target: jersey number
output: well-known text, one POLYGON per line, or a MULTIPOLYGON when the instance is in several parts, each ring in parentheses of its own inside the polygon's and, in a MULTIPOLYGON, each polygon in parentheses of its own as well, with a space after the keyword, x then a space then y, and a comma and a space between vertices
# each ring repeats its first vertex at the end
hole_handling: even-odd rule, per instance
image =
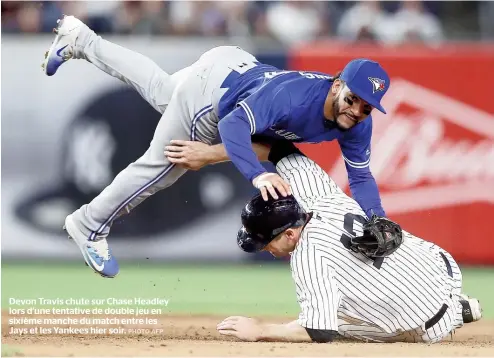
POLYGON ((255 62, 251 61, 247 61, 238 64, 232 67, 232 69, 240 74, 242 74, 253 68, 257 66, 257 65, 255 62))
MULTIPOLYGON (((344 222, 343 226, 346 231, 352 235, 357 236, 353 229, 354 221, 364 224, 367 220, 362 216, 351 213, 344 214, 344 222)), ((350 249, 351 245, 351 237, 344 233, 339 237, 341 242, 345 248, 350 249)), ((375 259, 373 266, 380 269, 383 262, 384 258, 380 257, 375 259)))

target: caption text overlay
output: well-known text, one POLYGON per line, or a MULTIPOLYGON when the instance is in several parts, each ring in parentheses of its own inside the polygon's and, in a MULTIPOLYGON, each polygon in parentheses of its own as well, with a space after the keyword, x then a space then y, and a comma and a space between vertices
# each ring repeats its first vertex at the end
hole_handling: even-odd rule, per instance
POLYGON ((103 335, 124 334, 162 334, 163 330, 160 324, 160 317, 167 310, 170 300, 165 298, 142 298, 138 297, 120 298, 39 298, 31 299, 9 298, 8 319, 8 334, 13 335, 68 335, 91 334, 103 335))

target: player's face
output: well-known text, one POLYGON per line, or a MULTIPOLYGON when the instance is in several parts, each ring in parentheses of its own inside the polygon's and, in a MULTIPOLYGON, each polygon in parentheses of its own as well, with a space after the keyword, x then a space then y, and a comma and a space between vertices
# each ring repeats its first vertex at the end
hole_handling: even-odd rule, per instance
POLYGON ((294 250, 296 245, 298 241, 297 230, 288 229, 279 235, 268 244, 264 249, 264 251, 268 251, 275 257, 279 258, 287 256, 294 250))
POLYGON ((338 92, 333 99, 333 117, 339 129, 343 131, 346 131, 366 119, 373 109, 374 108, 351 92, 349 88, 345 85, 338 91, 338 92))

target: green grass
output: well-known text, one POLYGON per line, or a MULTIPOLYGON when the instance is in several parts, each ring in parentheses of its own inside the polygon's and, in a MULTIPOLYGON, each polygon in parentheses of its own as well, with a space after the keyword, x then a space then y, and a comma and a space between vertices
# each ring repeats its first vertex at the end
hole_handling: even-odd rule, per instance
POLYGON ((1 356, 4 357, 15 357, 24 356, 24 355, 20 349, 6 345, 2 344, 1 351, 1 356))
POLYGON ((462 268, 463 280, 463 293, 467 294, 480 300, 483 311, 483 315, 485 318, 494 319, 494 268, 490 267, 491 268, 462 268))
POLYGON ((167 307, 160 306, 167 313, 269 315, 298 315, 298 306, 289 268, 285 266, 266 267, 258 265, 241 266, 223 265, 210 266, 158 265, 146 265, 131 263, 121 263, 121 272, 115 279, 106 279, 92 273, 90 269, 80 264, 56 265, 44 265, 5 263, 2 266, 2 307, 9 306, 9 298, 29 299, 46 298, 85 298, 89 299, 98 298, 165 298, 170 300, 167 307))
MULTIPOLYGON (((113 279, 105 279, 95 274, 82 264, 24 263, 3 261, 2 266, 2 308, 9 307, 9 298, 28 299, 46 298, 55 299, 84 298, 88 299, 103 298, 165 298, 170 300, 168 307, 154 305, 154 308, 162 308, 162 313, 177 313, 230 315, 231 314, 285 316, 296 317, 299 310, 289 268, 285 265, 260 264, 256 265, 156 265, 122 262, 120 275, 113 279)), ((492 284, 494 277, 494 269, 466 268, 463 270, 464 284, 464 292, 480 299, 483 305, 485 317, 494 318, 494 289, 492 284)))

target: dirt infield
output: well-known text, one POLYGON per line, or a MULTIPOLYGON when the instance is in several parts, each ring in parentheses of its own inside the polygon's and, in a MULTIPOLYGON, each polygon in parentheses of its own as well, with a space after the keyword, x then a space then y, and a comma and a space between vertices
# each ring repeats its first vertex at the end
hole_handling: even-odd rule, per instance
MULTIPOLYGON (((245 343, 221 336, 215 330, 216 324, 225 317, 195 316, 159 316, 157 324, 149 325, 114 325, 126 330, 125 334, 106 335, 102 334, 65 335, 61 334, 33 335, 10 334, 11 326, 8 321, 9 316, 5 311, 2 315, 2 343, 18 351, 17 356, 134 356, 304 356, 453 356, 494 356, 494 321, 482 321, 466 325, 446 341, 434 345, 393 343, 393 344, 358 343, 346 341, 336 342, 332 344, 295 344, 258 342, 260 343, 245 343), (141 332, 132 333, 132 329, 141 329, 141 332)), ((287 320, 271 319, 270 321, 282 322, 287 320)), ((68 327, 68 325, 58 325, 58 327, 68 327)), ((15 327, 27 327, 19 324, 15 327)), ((147 316, 154 318, 158 316, 147 316)))

